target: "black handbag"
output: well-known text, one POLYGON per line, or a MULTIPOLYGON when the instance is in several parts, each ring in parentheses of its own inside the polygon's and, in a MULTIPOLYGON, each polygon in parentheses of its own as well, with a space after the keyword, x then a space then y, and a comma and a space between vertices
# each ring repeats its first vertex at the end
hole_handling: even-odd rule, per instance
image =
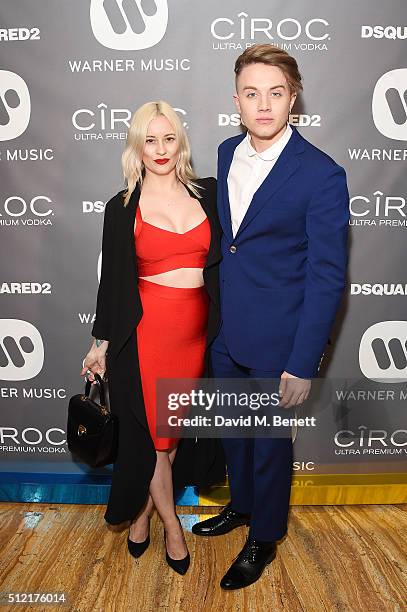
POLYGON ((71 453, 93 468, 101 467, 115 462, 117 456, 118 434, 118 420, 116 415, 112 414, 106 404, 105 392, 102 379, 98 374, 94 374, 99 392, 100 404, 90 399, 91 382, 87 379, 84 394, 78 394, 71 397, 69 402, 67 428, 67 444, 71 453))

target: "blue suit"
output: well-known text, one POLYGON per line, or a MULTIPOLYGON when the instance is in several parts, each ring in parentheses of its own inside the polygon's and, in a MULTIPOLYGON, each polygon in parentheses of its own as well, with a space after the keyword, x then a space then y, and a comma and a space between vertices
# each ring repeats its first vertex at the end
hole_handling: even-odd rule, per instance
MULTIPOLYGON (((212 346, 212 361, 215 377, 279 377, 284 370, 300 378, 313 378, 317 373, 344 289, 347 263, 347 239, 349 215, 349 200, 345 171, 328 156, 308 142, 293 127, 293 133, 274 166, 256 192, 235 237, 232 232, 227 180, 235 148, 244 138, 245 134, 229 138, 220 145, 218 152, 218 210, 223 231, 220 273, 222 327, 212 346)), ((262 540, 277 540, 285 534, 291 481, 292 461, 291 439, 251 439, 224 439, 233 509, 243 512, 251 512, 252 518, 250 526, 253 537, 262 540)))

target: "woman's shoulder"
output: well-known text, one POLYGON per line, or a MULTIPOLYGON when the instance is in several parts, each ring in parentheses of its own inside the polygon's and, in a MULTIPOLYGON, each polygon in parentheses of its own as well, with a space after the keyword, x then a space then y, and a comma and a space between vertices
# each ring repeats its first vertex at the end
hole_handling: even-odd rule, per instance
POLYGON ((127 190, 123 189, 118 192, 115 195, 111 196, 106 205, 107 207, 107 205, 111 206, 111 207, 123 202, 124 196, 125 195, 127 190))
POLYGON ((217 182, 215 177, 210 176, 208 177, 203 177, 196 179, 196 183, 201 186, 205 188, 216 187, 217 182))
POLYGON ((126 193, 127 189, 122 189, 117 193, 108 199, 108 200, 105 205, 105 213, 109 214, 114 213, 114 211, 118 209, 123 207, 124 197, 126 193))
POLYGON ((217 182, 215 177, 203 177, 196 179, 195 183, 201 190, 201 197, 208 198, 212 200, 216 197, 217 182))

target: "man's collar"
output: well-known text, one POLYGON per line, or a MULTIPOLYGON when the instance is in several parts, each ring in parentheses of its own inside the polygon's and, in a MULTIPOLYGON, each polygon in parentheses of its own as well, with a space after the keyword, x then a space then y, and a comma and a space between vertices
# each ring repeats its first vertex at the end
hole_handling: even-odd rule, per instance
POLYGON ((252 157, 256 155, 264 161, 270 161, 276 159, 280 154, 288 142, 290 138, 293 131, 288 122, 286 128, 286 129, 282 136, 274 143, 268 148, 259 154, 254 148, 251 142, 251 137, 248 131, 246 137, 247 152, 247 156, 252 157))

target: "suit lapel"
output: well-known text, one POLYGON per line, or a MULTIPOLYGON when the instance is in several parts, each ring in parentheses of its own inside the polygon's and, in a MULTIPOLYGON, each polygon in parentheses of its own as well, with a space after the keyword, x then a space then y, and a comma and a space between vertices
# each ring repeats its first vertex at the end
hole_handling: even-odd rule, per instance
POLYGON ((296 171, 300 165, 298 154, 303 151, 303 145, 299 135, 295 128, 294 129, 290 139, 271 170, 254 194, 252 200, 240 225, 235 238, 237 238, 240 234, 262 209, 268 201, 296 171))
POLYGON ((235 149, 245 137, 243 133, 240 138, 235 140, 233 144, 227 148, 223 158, 219 166, 220 175, 218 179, 220 182, 220 195, 219 216, 222 226, 224 232, 228 237, 232 238, 232 233, 231 214, 227 179, 234 154, 235 149))

